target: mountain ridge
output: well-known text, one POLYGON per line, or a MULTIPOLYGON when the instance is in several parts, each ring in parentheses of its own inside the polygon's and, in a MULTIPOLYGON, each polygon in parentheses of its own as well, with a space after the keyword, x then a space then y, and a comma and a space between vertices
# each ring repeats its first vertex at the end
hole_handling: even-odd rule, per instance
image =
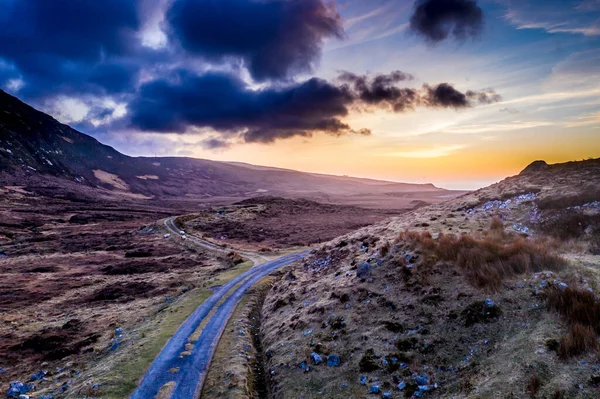
POLYGON ((423 200, 416 193, 424 193, 428 198, 438 193, 447 195, 449 191, 427 184, 401 183, 343 176, 337 176, 247 164, 239 162, 225 162, 183 157, 133 157, 126 155, 90 136, 78 131, 46 114, 37 110, 5 92, 0 91, 0 179, 4 186, 21 185, 55 177, 56 182, 76 190, 77 186, 103 190, 118 194, 131 194, 143 198, 176 198, 190 197, 199 198, 228 197, 243 198, 266 194, 286 197, 302 197, 327 202, 339 202, 350 196, 383 196, 387 197, 412 196, 411 200, 423 200))

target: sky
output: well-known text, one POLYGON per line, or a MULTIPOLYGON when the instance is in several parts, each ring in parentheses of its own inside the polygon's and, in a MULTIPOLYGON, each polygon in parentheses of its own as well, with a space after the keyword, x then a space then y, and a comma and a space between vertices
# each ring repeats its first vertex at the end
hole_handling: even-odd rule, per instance
POLYGON ((126 154, 137 156, 181 156, 250 163, 313 172, 432 184, 447 188, 473 190, 515 174, 537 158, 551 163, 600 157, 600 0, 106 0, 0 0, 0 88, 126 154))

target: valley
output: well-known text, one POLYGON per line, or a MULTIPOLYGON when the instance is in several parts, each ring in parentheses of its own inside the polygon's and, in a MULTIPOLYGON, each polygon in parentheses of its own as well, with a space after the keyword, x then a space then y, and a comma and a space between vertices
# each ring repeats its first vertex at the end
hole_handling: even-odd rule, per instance
POLYGON ((0 120, 0 182, 0 387, 11 398, 22 394, 35 399, 90 398, 291 398, 406 397, 457 398, 484 397, 592 398, 600 388, 598 293, 600 286, 600 159, 550 165, 536 161, 520 174, 473 192, 444 190, 437 187, 306 173, 244 164, 180 158, 134 158, 121 154, 4 94, 5 113, 0 120))

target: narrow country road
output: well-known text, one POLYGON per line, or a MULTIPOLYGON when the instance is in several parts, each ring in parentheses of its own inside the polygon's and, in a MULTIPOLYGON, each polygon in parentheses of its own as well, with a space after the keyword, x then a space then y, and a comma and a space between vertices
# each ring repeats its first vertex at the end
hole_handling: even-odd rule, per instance
MULTIPOLYGON (((186 234, 186 239, 187 239, 197 245, 210 250, 226 254, 232 251, 233 249, 225 247, 219 245, 195 236, 186 234)), ((242 256, 252 261, 256 265, 260 264, 267 260, 267 258, 252 252, 240 250, 234 250, 242 256)), ((181 230, 176 226, 175 221, 176 217, 170 217, 164 221, 164 225, 169 232, 174 235, 180 235, 179 233, 181 230)))
MULTIPOLYGON (((170 339, 153 362, 130 399, 153 399, 165 384, 172 382, 174 386, 168 399, 196 399, 200 394, 210 363, 219 340, 234 309, 246 291, 261 279, 270 273, 280 268, 303 258, 309 250, 298 253, 290 254, 263 263, 236 277, 224 285, 193 312, 170 339), (216 306, 216 310, 208 320, 189 356, 181 356, 190 337, 216 306), (171 369, 179 369, 178 373, 170 373, 171 369), (224 299, 223 303, 217 307, 218 303, 224 299)), ((196 244, 212 250, 231 251, 196 237, 187 235, 187 239, 196 244)), ((172 218, 165 220, 165 225, 171 233, 179 235, 179 231, 172 218)), ((257 255, 245 252, 240 252, 243 256, 264 259, 257 255)))

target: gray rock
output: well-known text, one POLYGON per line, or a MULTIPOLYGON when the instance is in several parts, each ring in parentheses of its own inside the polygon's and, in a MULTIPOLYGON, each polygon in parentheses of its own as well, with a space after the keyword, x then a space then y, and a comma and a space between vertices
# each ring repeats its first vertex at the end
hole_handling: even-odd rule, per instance
POLYGON ((327 366, 332 367, 339 367, 341 362, 340 357, 336 354, 332 354, 327 357, 327 366))
POLYGON ((369 393, 374 394, 378 394, 380 391, 380 389, 378 385, 372 385, 369 390, 369 393))
POLYGON ((372 268, 370 264, 366 262, 362 262, 358 267, 357 272, 357 277, 360 278, 366 278, 366 277, 370 276, 371 270, 372 268))
POLYGON ((419 386, 423 386, 428 385, 428 379, 427 375, 423 374, 419 376, 416 376, 415 380, 416 382, 419 386))
POLYGON ((41 370, 35 373, 31 376, 29 382, 34 381, 41 380, 45 377, 46 373, 45 371, 41 370))
POLYGON ((323 362, 323 360, 321 356, 315 352, 314 352, 312 353, 311 353, 310 357, 314 365, 317 365, 323 362))
POLYGON ((34 385, 30 384, 23 384, 22 382, 18 381, 14 381, 10 383, 8 392, 7 393, 7 397, 10 398, 18 398, 19 396, 35 389, 34 385))
POLYGON ((565 291, 567 287, 567 284, 563 282, 562 282, 558 284, 558 288, 562 291, 565 291))

